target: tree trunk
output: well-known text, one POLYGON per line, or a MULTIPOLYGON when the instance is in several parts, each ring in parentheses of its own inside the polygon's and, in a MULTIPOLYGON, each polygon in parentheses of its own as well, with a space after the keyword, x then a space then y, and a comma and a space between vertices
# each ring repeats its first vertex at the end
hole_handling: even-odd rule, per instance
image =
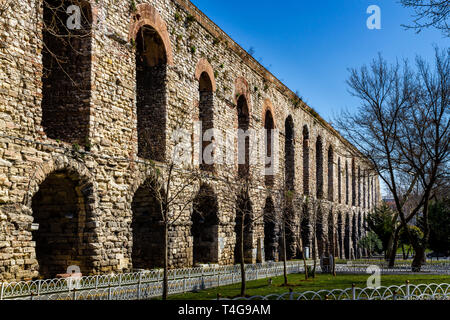
POLYGON ((425 258, 425 250, 426 250, 424 246, 421 246, 417 248, 415 254, 412 264, 412 271, 415 272, 420 272, 425 258))
POLYGON ((164 225, 164 230, 163 234, 164 240, 164 262, 163 287, 163 294, 162 299, 167 301, 168 297, 168 226, 166 222, 164 225))
POLYGON ((393 239, 392 246, 389 259, 389 268, 393 268, 395 265, 396 256, 398 247, 399 237, 400 231, 402 228, 400 227, 395 230, 395 231, 393 239))

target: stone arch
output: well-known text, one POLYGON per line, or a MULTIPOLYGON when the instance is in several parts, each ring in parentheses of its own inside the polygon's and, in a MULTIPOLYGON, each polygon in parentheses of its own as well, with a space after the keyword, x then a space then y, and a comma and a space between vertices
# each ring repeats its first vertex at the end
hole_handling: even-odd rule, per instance
POLYGON ((319 135, 316 141, 316 174, 316 195, 318 199, 322 199, 324 196, 324 192, 323 188, 324 184, 324 168, 323 161, 324 163, 323 150, 323 140, 321 136, 319 135))
POLYGON ((300 225, 301 230, 302 242, 303 248, 301 248, 303 255, 305 254, 305 248, 308 247, 310 251, 309 252, 311 258, 311 249, 312 229, 310 216, 308 208, 308 206, 306 203, 302 205, 302 217, 300 225))
POLYGON ((334 183, 334 150, 332 146, 330 144, 328 151, 328 163, 327 168, 328 166, 328 200, 332 202, 334 201, 334 188, 335 190, 334 183))
POLYGON ((361 197, 362 193, 361 186, 361 168, 362 167, 358 166, 357 177, 357 206, 360 207, 361 207, 361 197))
POLYGON ((351 166, 352 178, 351 176, 352 184, 352 206, 356 206, 357 200, 356 186, 357 182, 356 181, 356 165, 354 157, 352 160, 351 166))
POLYGON ((97 203, 95 186, 87 170, 77 163, 61 157, 49 162, 38 168, 29 189, 29 199, 24 200, 31 209, 34 220, 39 226, 38 230, 32 231, 32 237, 36 244, 36 255, 39 265, 39 272, 41 277, 52 278, 59 274, 66 273, 68 267, 74 265, 78 266, 83 274, 90 274, 95 273, 96 269, 94 262, 96 254, 92 246, 97 240, 97 233, 95 221, 97 203))
POLYGON ((159 32, 150 24, 144 24, 137 30, 136 37, 135 62, 136 66, 136 103, 138 146, 138 156, 145 159, 149 159, 159 161, 165 161, 166 143, 167 101, 167 66, 169 57, 165 48, 163 38, 159 32))
POLYGON ((351 226, 350 214, 347 212, 345 216, 344 233, 344 248, 345 258, 348 259, 352 259, 352 254, 351 250, 352 246, 351 233, 352 233, 351 226))
POLYGON ((265 259, 268 260, 279 261, 279 248, 278 239, 279 227, 277 223, 277 215, 275 209, 274 203, 271 197, 267 197, 264 209, 264 241, 265 259))
POLYGON ((265 123, 268 112, 269 112, 272 117, 273 123, 273 127, 274 129, 277 128, 277 122, 276 115, 272 102, 268 98, 264 100, 262 111, 263 109, 262 118, 262 122, 265 123))
POLYGON ((351 238, 353 250, 353 254, 354 254, 353 258, 359 258, 358 250, 358 246, 357 244, 359 235, 358 234, 358 224, 357 219, 358 213, 354 212, 353 214, 352 223, 352 238, 351 238))
POLYGON ((345 258, 344 247, 343 236, 344 228, 343 230, 344 223, 342 217, 342 212, 338 212, 337 219, 337 224, 338 234, 337 238, 338 244, 337 243, 338 253, 338 257, 341 258, 345 258))
POLYGON ((342 202, 342 168, 341 159, 339 156, 338 161, 338 203, 341 204, 342 202))
POLYGON ((214 87, 215 85, 214 80, 208 72, 204 71, 199 76, 199 113, 198 117, 201 127, 201 133, 199 147, 200 145, 200 157, 199 155, 200 163, 200 168, 205 171, 214 172, 214 151, 208 152, 208 155, 205 154, 209 147, 215 137, 212 136, 206 137, 209 141, 205 141, 205 136, 208 130, 214 129, 214 87))
POLYGON ((207 74, 210 82, 210 91, 215 92, 216 92, 217 87, 213 68, 206 58, 201 58, 197 64, 195 72, 195 79, 200 82, 202 77, 202 74, 205 73, 207 74))
POLYGON ((309 141, 310 137, 308 128, 306 124, 303 128, 303 192, 306 196, 310 194, 310 162, 309 141))
POLYGON ((250 135, 249 137, 248 132, 250 125, 250 112, 249 108, 248 101, 245 95, 240 95, 237 101, 238 129, 248 134, 242 134, 238 136, 238 172, 240 177, 244 177, 249 174, 250 160, 250 135))
POLYGON ((94 178, 88 168, 84 164, 66 156, 61 155, 51 159, 43 164, 38 166, 30 178, 28 186, 28 190, 24 197, 23 204, 31 208, 32 197, 38 192, 40 186, 53 172, 60 171, 66 171, 70 174, 78 175, 81 186, 82 185, 93 191, 88 192, 88 202, 89 210, 93 212, 97 210, 98 203, 97 192, 97 185, 94 178))
POLYGON ((251 201, 248 193, 243 193, 236 199, 237 203, 236 207, 235 224, 235 229, 236 241, 234 253, 234 257, 235 263, 241 263, 241 242, 243 245, 244 263, 253 263, 253 225, 252 221, 253 217, 253 205, 251 201))
POLYGON ((246 101, 248 110, 248 114, 250 115, 252 110, 251 105, 251 95, 249 87, 248 82, 245 78, 241 77, 237 77, 235 81, 235 89, 234 102, 237 106, 239 99, 243 96, 244 96, 246 101))
POLYGON ((152 178, 148 178, 139 184, 137 190, 132 186, 133 196, 131 204, 132 219, 130 228, 132 236, 131 256, 133 269, 144 269, 146 270, 164 266, 164 227, 162 220, 161 204, 158 199, 159 197, 155 190, 156 187, 155 182, 152 178))
POLYGON ((292 191, 295 189, 295 131, 293 118, 290 114, 285 121, 285 181, 285 189, 292 191))
POLYGON ((367 201, 366 194, 366 178, 367 174, 366 170, 363 170, 362 179, 362 191, 363 195, 362 198, 363 198, 362 202, 362 206, 365 210, 366 206, 366 199, 367 201))
POLYGON ((145 26, 149 26, 155 30, 158 34, 162 40, 168 65, 173 65, 173 53, 170 40, 169 34, 167 30, 167 25, 158 12, 154 7, 147 3, 145 3, 136 5, 136 10, 133 15, 131 23, 130 23, 128 39, 130 41, 136 39, 141 28, 145 26))
POLYGON ((328 238, 327 249, 327 253, 331 254, 331 255, 335 256, 337 251, 336 248, 337 247, 336 243, 335 234, 336 236, 335 223, 333 209, 331 208, 329 212, 327 222, 328 220, 327 229, 328 238))
POLYGON ((275 152, 274 143, 274 134, 275 124, 274 115, 272 109, 266 106, 267 107, 262 108, 266 110, 263 116, 263 120, 265 132, 265 149, 267 159, 271 161, 265 164, 265 182, 266 186, 273 186, 274 182, 274 172, 275 160, 274 156, 275 152))
POLYGON ((350 177, 349 176, 349 169, 348 162, 346 159, 345 164, 345 177, 346 183, 345 181, 346 189, 345 188, 346 196, 346 205, 349 205, 350 201, 349 190, 350 177))
POLYGON ((42 75, 42 94, 41 109, 42 113, 41 124, 44 131, 48 138, 61 140, 70 143, 84 145, 89 138, 91 105, 91 93, 92 77, 91 73, 92 59, 92 8, 89 1, 79 0, 43 0, 43 38, 42 59, 43 70, 42 75), (67 17, 67 8, 72 5, 77 5, 81 10, 81 25, 79 29, 70 28, 66 25, 67 17))
POLYGON ((317 209, 317 214, 315 224, 315 236, 317 240, 317 248, 318 252, 317 256, 318 258, 322 257, 322 256, 326 250, 327 240, 325 237, 325 233, 324 230, 326 230, 327 226, 324 212, 322 211, 325 209, 320 206, 317 209))
POLYGON ((193 203, 191 234, 193 238, 193 262, 194 266, 200 263, 219 263, 219 258, 218 236, 219 228, 219 213, 217 197, 213 188, 208 185, 202 185, 193 203))

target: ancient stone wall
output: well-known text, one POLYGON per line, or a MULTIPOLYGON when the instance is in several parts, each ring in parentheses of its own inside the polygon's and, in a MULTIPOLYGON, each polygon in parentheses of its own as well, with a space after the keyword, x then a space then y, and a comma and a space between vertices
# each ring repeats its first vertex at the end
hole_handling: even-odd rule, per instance
MULTIPOLYGON (((161 266, 161 233, 157 205, 145 186, 151 173, 146 160, 163 161, 173 153, 172 133, 180 127, 193 133, 193 141, 200 141, 200 134, 194 132, 195 121, 204 120, 205 130, 213 127, 224 135, 229 129, 248 128, 260 130, 267 126, 275 129, 279 143, 278 162, 269 182, 264 174, 267 165, 260 160, 248 167, 253 187, 248 193, 255 221, 246 227, 245 261, 254 262, 280 258, 280 224, 264 217, 272 211, 280 216, 283 200, 274 191, 286 186, 296 195, 289 205, 290 224, 287 251, 290 259, 302 251, 294 240, 301 233, 303 246, 314 247, 314 234, 319 238, 317 245, 320 254, 336 252, 341 256, 353 257, 360 254, 355 242, 363 233, 363 219, 381 198, 378 179, 356 149, 187 0, 139 0, 63 1, 63 7, 73 4, 83 7, 82 36, 69 40, 76 54, 57 46, 45 32, 44 7, 59 1, 11 0, 0 13, 0 170, 0 280, 17 280, 53 276, 71 265, 79 265, 85 274, 128 271, 161 266), (56 51, 70 67, 56 66, 48 51, 56 51), (61 68, 71 72, 61 76, 61 68)), ((182 218, 169 229, 169 261, 172 268, 191 266, 196 262, 236 263, 236 222, 239 218, 226 180, 234 178, 239 168, 236 155, 233 164, 219 163, 204 165, 195 154, 192 160, 211 174, 204 186, 192 185, 184 191, 186 195, 199 194, 194 204, 177 212, 182 218), (206 217, 196 216, 194 209, 205 207, 204 198, 213 203, 206 217), (209 235, 198 234, 207 229, 209 235)), ((222 144, 215 153, 226 154, 229 148, 222 144)), ((174 185, 184 184, 181 175, 174 185)))

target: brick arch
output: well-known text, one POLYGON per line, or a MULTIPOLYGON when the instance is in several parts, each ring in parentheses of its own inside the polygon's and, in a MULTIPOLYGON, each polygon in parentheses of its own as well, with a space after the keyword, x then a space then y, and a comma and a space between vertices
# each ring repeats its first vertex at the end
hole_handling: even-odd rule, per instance
POLYGON ((213 68, 206 58, 201 58, 198 63, 196 67, 195 74, 195 79, 200 82, 200 77, 205 71, 208 75, 212 85, 212 91, 215 92, 217 88, 213 68))
POLYGON ((130 23, 128 40, 134 39, 135 40, 139 31, 142 27, 146 25, 150 26, 155 29, 161 38, 163 42, 165 48, 167 60, 168 65, 173 65, 173 53, 170 40, 168 31, 167 30, 167 26, 165 22, 154 7, 146 3, 137 5, 136 11, 133 15, 131 23, 130 23))
POLYGON ((241 77, 238 77, 235 81, 235 93, 233 99, 235 104, 237 105, 239 97, 244 96, 246 100, 249 113, 249 117, 250 117, 252 110, 250 96, 251 98, 248 82, 245 78, 241 77))
POLYGON ((94 213, 98 206, 97 185, 92 175, 87 167, 84 164, 62 155, 52 159, 37 167, 32 176, 29 183, 27 192, 24 197, 23 204, 31 208, 32 197, 39 191, 39 186, 53 173, 59 171, 65 171, 69 174, 76 175, 80 183, 79 183, 82 190, 86 190, 86 195, 88 209, 93 213, 94 213))
POLYGON ((265 99, 263 105, 262 121, 263 125, 265 123, 267 111, 270 111, 272 115, 272 117, 274 124, 274 128, 277 128, 277 121, 275 115, 275 113, 272 102, 271 102, 269 98, 265 99))
MULTIPOLYGON (((142 170, 141 169, 143 168, 138 168, 131 178, 132 183, 129 187, 129 190, 127 198, 127 204, 130 205, 134 196, 137 191, 146 181, 150 179, 154 179, 155 175, 150 169, 142 170)), ((159 181, 160 184, 163 181, 159 181)))

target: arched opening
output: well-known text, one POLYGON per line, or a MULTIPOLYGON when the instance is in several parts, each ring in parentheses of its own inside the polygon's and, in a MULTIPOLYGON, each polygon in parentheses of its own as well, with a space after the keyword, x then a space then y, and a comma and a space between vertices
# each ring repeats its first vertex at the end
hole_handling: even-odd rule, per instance
POLYGON ((323 145, 322 138, 320 135, 317 139, 316 146, 316 172, 317 198, 321 200, 324 196, 323 188, 324 182, 323 173, 324 175, 323 168, 323 145))
POLYGON ((339 258, 344 258, 343 251, 344 245, 343 240, 343 236, 342 231, 343 233, 343 228, 342 213, 339 212, 338 217, 337 225, 338 229, 338 254, 339 258))
MULTIPOLYGON (((285 228, 286 252, 286 257, 288 261, 295 258, 297 254, 296 230, 298 227, 297 225, 296 227, 294 211, 292 204, 288 204, 285 210, 284 214, 285 216, 282 222, 285 228)), ((284 259, 284 252, 283 241, 280 241, 281 257, 279 258, 284 259)), ((284 239, 279 239, 282 240, 284 239)))
POLYGON ((334 147, 330 146, 328 152, 328 200, 332 202, 333 200, 334 202, 334 153, 333 148, 334 147))
POLYGON ((148 180, 141 185, 135 194, 132 203, 132 212, 133 214, 131 227, 132 231, 132 264, 134 269, 152 269, 164 266, 164 227, 161 206, 157 196, 156 189, 152 181, 148 180))
POLYGON ((165 157, 166 139, 166 99, 167 57, 163 40, 155 29, 147 25, 139 30, 136 37, 136 54, 135 58, 136 68, 136 95, 137 117, 138 143, 138 156, 147 159, 158 161, 164 161, 165 157))
POLYGON ((242 194, 237 200, 237 206, 235 222, 235 226, 236 242, 234 255, 235 257, 235 263, 241 263, 241 244, 243 244, 243 254, 245 263, 252 263, 253 257, 253 232, 252 219, 253 215, 252 208, 252 204, 248 194, 242 194))
POLYGON ((358 247, 357 242, 359 237, 358 233, 357 214, 355 214, 353 215, 352 224, 352 244, 353 248, 354 258, 359 258, 358 251, 358 247))
MULTIPOLYGON (((92 32, 91 28, 92 24, 91 6, 87 1, 71 0, 44 0, 43 21, 43 38, 42 61, 43 65, 42 84, 42 127, 49 138, 65 141, 74 144, 86 145, 89 137, 89 127, 91 92, 92 32), (67 11, 73 4, 80 10, 79 19, 70 20, 67 11)), ((78 15, 77 11, 73 11, 73 15, 78 15)))
POLYGON ((310 191, 309 182, 309 131, 307 126, 305 125, 303 128, 303 192, 305 195, 309 195, 310 191))
POLYGON ((341 160, 342 159, 338 158, 338 201, 340 205, 342 202, 342 169, 341 160))
POLYGON ((364 169, 362 178, 363 190, 363 208, 366 208, 366 172, 364 169))
POLYGON ((322 257, 325 251, 326 247, 326 240, 324 236, 324 228, 326 228, 326 224, 324 224, 324 216, 321 208, 318 208, 315 226, 315 233, 317 241, 317 248, 318 252, 317 256, 318 258, 322 257))
POLYGON ((352 205, 355 206, 356 206, 357 195, 356 188, 356 168, 355 161, 356 160, 352 159, 352 205))
POLYGON ((203 72, 200 77, 199 84, 199 120, 201 123, 201 127, 200 148, 201 146, 200 155, 201 162, 200 166, 201 170, 210 171, 210 172, 214 170, 214 153, 205 154, 205 149, 211 144, 214 137, 206 137, 209 141, 205 141, 205 133, 209 130, 214 129, 214 118, 213 120, 214 112, 214 98, 213 87, 212 82, 207 72, 203 72))
POLYGON ((332 255, 335 256, 336 252, 335 248, 336 248, 335 232, 334 217, 333 212, 331 209, 328 216, 328 237, 327 252, 332 255))
POLYGON ((285 177, 286 181, 285 182, 285 186, 286 190, 294 191, 295 171, 295 152, 294 139, 295 135, 294 128, 294 124, 292 116, 289 116, 285 122, 285 177))
POLYGON ((277 218, 274 205, 271 197, 267 197, 264 212, 264 239, 265 259, 272 261, 278 261, 279 257, 278 236, 279 231, 277 224, 277 218))
POLYGON ((360 166, 358 166, 357 179, 357 189, 358 203, 358 207, 361 207, 361 196, 362 192, 361 187, 361 170, 360 166))
POLYGON ((218 206, 217 198, 213 190, 208 186, 202 186, 193 203, 193 209, 191 233, 193 238, 193 260, 194 266, 203 263, 217 263, 219 259, 218 254, 218 233, 219 229, 218 206))
POLYGON ((349 205, 349 173, 348 161, 345 161, 345 171, 346 187, 346 205, 349 205))
POLYGON ((351 224, 349 213, 347 213, 345 219, 345 227, 344 242, 344 246, 345 258, 347 259, 351 259, 351 236, 350 238, 351 231, 351 227, 350 222, 351 224))
POLYGON ((250 138, 248 134, 249 127, 250 123, 248 103, 244 95, 240 95, 237 103, 238 121, 238 129, 242 130, 242 131, 238 138, 238 162, 239 166, 238 171, 240 177, 244 177, 248 176, 249 172, 250 156, 250 138))
POLYGON ((273 170, 274 164, 274 159, 273 154, 274 150, 273 146, 274 134, 274 122, 272 114, 270 110, 267 110, 265 116, 265 121, 264 125, 265 131, 265 139, 266 155, 267 159, 271 159, 265 164, 266 168, 265 182, 266 186, 273 186, 274 180, 273 170))
POLYGON ((311 257, 311 250, 312 246, 311 245, 312 233, 312 229, 310 217, 308 212, 308 208, 306 204, 305 206, 304 204, 303 209, 301 224, 301 228, 302 244, 303 246, 302 250, 304 255, 305 253, 305 248, 309 248, 309 257, 311 257))
POLYGON ((87 205, 92 192, 92 186, 83 184, 77 175, 64 171, 53 172, 39 187, 39 191, 32 198, 32 209, 35 223, 39 224, 39 229, 33 232, 33 239, 36 243, 36 255, 39 265, 40 276, 44 278, 53 278, 58 274, 66 273, 69 266, 79 266, 83 275, 92 272, 92 254, 89 244, 93 231, 88 229, 86 223, 90 217, 91 213, 87 205))

